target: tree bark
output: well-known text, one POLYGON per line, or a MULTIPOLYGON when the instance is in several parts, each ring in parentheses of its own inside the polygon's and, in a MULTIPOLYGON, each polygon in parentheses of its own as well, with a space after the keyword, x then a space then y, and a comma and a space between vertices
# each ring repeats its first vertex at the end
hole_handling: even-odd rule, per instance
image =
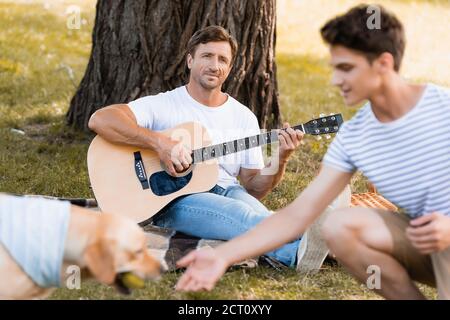
POLYGON ((76 93, 71 102, 67 117, 68 124, 82 130, 88 130, 87 125, 90 116, 98 109, 116 103, 126 103, 142 96, 154 94, 173 89, 187 82, 188 76, 185 61, 187 43, 195 31, 209 25, 220 25, 227 29, 238 41, 238 51, 234 66, 222 89, 251 109, 256 115, 262 128, 271 128, 279 125, 280 119, 275 59, 276 0, 113 0, 99 0, 96 9, 96 19, 92 37, 93 45, 87 69, 76 93))

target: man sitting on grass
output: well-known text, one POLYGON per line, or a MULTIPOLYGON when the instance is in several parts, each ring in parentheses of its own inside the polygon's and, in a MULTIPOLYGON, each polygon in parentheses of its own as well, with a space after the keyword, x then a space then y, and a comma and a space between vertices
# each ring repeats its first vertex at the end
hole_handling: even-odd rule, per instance
POLYGON ((210 290, 231 263, 266 252, 298 237, 310 225, 349 182, 356 170, 360 170, 386 198, 402 208, 405 214, 360 207, 340 209, 330 213, 323 227, 323 234, 332 253, 361 283, 366 283, 370 266, 377 266, 381 272, 381 285, 374 290, 384 297, 392 299, 424 299, 413 280, 437 286, 440 298, 450 299, 450 128, 444 120, 450 112, 450 91, 433 84, 416 85, 408 83, 398 74, 405 46, 404 31, 401 22, 380 6, 381 29, 368 29, 368 6, 358 6, 328 22, 321 30, 322 37, 329 44, 333 69, 332 83, 339 88, 347 105, 355 105, 365 100, 369 100, 353 118, 342 126, 324 158, 320 173, 296 200, 243 235, 216 248, 194 251, 179 261, 179 266, 188 268, 176 285, 179 290, 210 290))

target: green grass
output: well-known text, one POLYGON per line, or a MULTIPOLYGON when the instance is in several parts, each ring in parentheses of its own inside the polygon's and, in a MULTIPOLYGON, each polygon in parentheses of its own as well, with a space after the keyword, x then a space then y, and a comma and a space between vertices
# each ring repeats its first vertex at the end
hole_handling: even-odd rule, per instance
POLYGON ((249 299, 340 299, 358 299, 363 298, 378 299, 380 298, 363 286, 358 284, 348 275, 342 271, 340 267, 327 265, 320 275, 299 276, 295 271, 287 270, 281 272, 261 267, 256 269, 229 271, 222 279, 213 291, 209 292, 189 293, 180 293, 173 289, 180 274, 173 272, 164 276, 159 282, 147 284, 146 289, 134 291, 132 295, 124 297, 118 295, 112 287, 100 286, 91 281, 83 283, 80 290, 61 289, 52 295, 50 299, 116 299, 120 298, 131 299, 249 299))
MULTIPOLYGON (((177 272, 171 272, 163 276, 159 282, 148 282, 144 289, 134 291, 130 296, 119 295, 112 287, 98 284, 91 280, 82 282, 80 290, 59 289, 51 295, 49 299, 156 299, 160 300, 185 299, 221 299, 225 300, 240 299, 309 300, 343 299, 347 300, 370 299, 382 299, 363 285, 358 283, 338 265, 327 262, 319 273, 312 275, 300 275, 295 271, 288 269, 280 271, 265 267, 261 267, 253 269, 240 269, 227 272, 211 292, 178 292, 174 290, 175 284, 181 273, 177 272)), ((428 298, 436 298, 435 290, 421 285, 420 287, 428 298)))
MULTIPOLYGON (((53 12, 43 9, 42 5, 0 4, 0 191, 18 193, 73 197, 92 197, 87 173, 86 158, 89 136, 69 130, 64 124, 64 115, 75 89, 74 83, 79 83, 85 69, 90 49, 90 40, 94 11, 89 12, 86 25, 80 30, 69 31, 65 26, 65 20, 53 12), (24 131, 25 135, 10 131, 16 129, 24 131), (67 70, 73 70, 73 80, 67 70)), ((208 293, 176 293, 173 288, 180 274, 176 272, 167 273, 159 282, 149 283, 145 289, 137 291, 128 297, 118 295, 112 288, 89 281, 83 282, 80 290, 58 289, 52 294, 51 299, 287 299, 378 299, 379 297, 355 281, 339 265, 327 264, 322 272, 314 275, 302 276, 291 270, 278 271, 264 267, 251 270, 242 269, 228 272, 213 291, 208 293)), ((345 107, 339 95, 329 84, 330 71, 326 60, 316 58, 308 53, 292 55, 280 53, 277 58, 281 105, 284 119, 292 124, 303 122, 320 113, 342 112, 348 120, 357 109, 345 107)), ((307 138, 302 148, 292 156, 284 181, 263 201, 269 208, 276 209, 287 205, 300 193, 315 176, 329 141, 307 138)), ((362 192, 366 190, 366 180, 358 174, 352 181, 353 192, 362 192)), ((428 297, 435 297, 435 290, 423 287, 428 297)))
POLYGON ((65 113, 68 103, 74 92, 76 86, 80 81, 84 71, 91 46, 90 41, 92 25, 92 20, 80 30, 70 30, 66 28, 64 20, 38 5, 21 5, 0 3, 0 111, 2 115, 0 123, 18 127, 29 122, 46 120, 44 115, 52 117, 65 113))

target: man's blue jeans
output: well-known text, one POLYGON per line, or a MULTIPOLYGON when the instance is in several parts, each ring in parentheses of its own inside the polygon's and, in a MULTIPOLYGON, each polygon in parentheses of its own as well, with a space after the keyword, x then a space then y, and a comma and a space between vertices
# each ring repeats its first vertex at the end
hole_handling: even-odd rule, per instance
MULTIPOLYGON (((246 192, 242 186, 238 185, 231 186, 225 189, 217 185, 208 192, 201 193, 184 196, 175 200, 167 206, 157 215, 153 221, 155 225, 176 230, 195 237, 210 239, 229 240, 251 229, 265 218, 272 214, 262 203, 246 192)), ((300 238, 266 254, 275 259, 288 266, 295 267, 297 251, 300 240, 300 238)))

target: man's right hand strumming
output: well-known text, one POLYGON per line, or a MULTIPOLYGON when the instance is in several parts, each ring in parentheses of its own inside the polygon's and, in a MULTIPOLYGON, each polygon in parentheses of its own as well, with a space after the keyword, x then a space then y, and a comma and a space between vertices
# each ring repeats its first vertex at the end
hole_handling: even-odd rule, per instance
POLYGON ((139 127, 135 117, 128 105, 120 104, 122 105, 112 105, 99 110, 92 115, 89 124, 89 128, 110 142, 119 143, 147 148, 156 151, 160 159, 167 168, 168 172, 173 176, 187 169, 193 161, 191 155, 191 150, 184 145, 179 141, 174 140, 162 133, 139 127))
POLYGON ((169 173, 173 176, 188 169, 193 160, 191 156, 191 150, 185 145, 182 142, 174 140, 162 134, 159 134, 157 148, 155 149, 160 159, 165 165, 169 173))

